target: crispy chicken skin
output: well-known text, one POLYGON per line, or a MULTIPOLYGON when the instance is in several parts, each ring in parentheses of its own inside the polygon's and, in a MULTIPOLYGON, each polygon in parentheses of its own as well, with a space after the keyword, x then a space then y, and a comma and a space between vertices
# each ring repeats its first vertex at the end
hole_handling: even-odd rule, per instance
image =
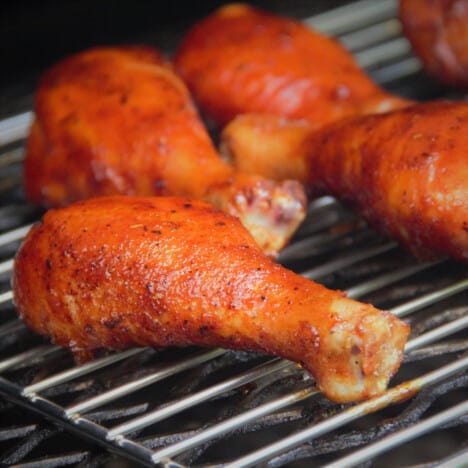
POLYGON ((80 201, 64 208, 50 210, 29 232, 16 257, 13 276, 14 300, 22 318, 31 328, 74 352, 78 357, 89 358, 100 348, 121 349, 133 346, 175 346, 198 345, 254 350, 274 354, 298 362, 313 374, 324 393, 335 401, 344 402, 362 399, 382 392, 399 365, 409 327, 391 314, 353 300, 293 273, 266 257, 237 219, 201 201, 172 197, 137 197, 113 196, 80 201))
POLYGON ((321 125, 349 115, 384 111, 406 105, 407 101, 389 95, 372 82, 356 64, 352 56, 336 41, 313 31, 298 21, 274 15, 243 4, 232 4, 221 8, 194 26, 183 39, 174 59, 176 67, 202 108, 220 125, 224 125, 237 115, 250 112, 269 113, 292 118, 303 118, 315 125, 321 125))
POLYGON ((30 131, 24 165, 24 183, 27 196, 33 202, 50 207, 64 205, 76 200, 94 196, 115 194, 138 195, 181 195, 210 200, 219 207, 239 217, 265 251, 274 256, 304 219, 305 195, 299 183, 294 181, 278 182, 266 180, 262 177, 238 173, 220 158, 198 116, 186 87, 163 60, 158 52, 148 47, 129 47, 103 47, 91 49, 67 58, 49 70, 40 82, 35 99, 35 120, 30 131))
POLYGON ((427 71, 444 83, 454 86, 468 88, 468 0, 401 0, 399 14, 403 27, 404 32, 410 41, 416 54, 418 55, 427 71))
POLYGON ((294 121, 269 115, 248 115, 236 117, 224 130, 222 147, 225 154, 239 170, 256 173, 280 180, 287 177, 303 181, 311 196, 326 193, 331 194, 351 205, 375 227, 396 239, 418 257, 428 258, 448 255, 462 261, 468 261, 468 103, 435 102, 416 105, 385 114, 344 119, 317 130, 310 129, 305 121, 294 121))

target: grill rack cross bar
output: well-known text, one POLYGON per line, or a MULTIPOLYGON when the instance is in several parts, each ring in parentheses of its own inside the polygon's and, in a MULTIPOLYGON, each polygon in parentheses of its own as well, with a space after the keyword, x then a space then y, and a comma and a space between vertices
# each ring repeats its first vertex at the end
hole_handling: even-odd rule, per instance
POLYGON ((194 356, 188 358, 184 358, 177 362, 164 367, 157 371, 149 375, 120 386, 69 407, 65 411, 66 416, 70 417, 76 414, 86 412, 119 398, 144 387, 182 371, 193 367, 209 360, 214 359, 224 354, 226 351, 222 349, 212 349, 214 350, 205 351, 198 353, 194 356))
POLYGON ((395 17, 396 13, 397 5, 395 0, 380 0, 378 3, 373 0, 361 0, 315 15, 312 17, 304 20, 305 24, 326 34, 333 35, 339 35, 345 32, 367 26, 370 23, 374 23, 380 20, 395 17))
MULTIPOLYGON (((209 439, 212 434, 218 429, 222 432, 232 431, 238 427, 243 420, 245 424, 252 419, 256 413, 253 409, 251 413, 248 411, 220 423, 199 433, 191 438, 185 439, 178 444, 170 446, 157 452, 153 457, 154 462, 159 462, 167 457, 175 455, 197 444, 209 439)), ((405 349, 407 351, 411 351, 426 344, 431 343, 451 334, 468 327, 468 317, 463 317, 447 325, 443 325, 435 329, 409 341, 405 349)), ((264 416, 269 410, 273 411, 277 409, 275 405, 282 405, 282 399, 279 398, 266 404, 262 407, 257 408, 264 416)), ((302 391, 307 392, 311 392, 311 395, 316 393, 315 388, 311 387, 302 391)), ((452 368, 447 368, 442 372, 448 372, 447 377, 452 375, 452 368)), ((415 393, 419 388, 416 383, 417 379, 412 384, 415 393)), ((422 380, 421 387, 431 384, 424 382, 425 376, 422 380)), ((299 393, 305 397, 311 396, 307 393, 299 393)), ((394 399, 389 399, 388 404, 392 403, 394 399)), ((399 385, 400 391, 402 392, 401 388, 406 388, 399 385)), ((439 373, 436 378, 441 378, 439 373)), ((432 377, 427 377, 429 382, 432 377)), ((395 391, 392 388, 389 392, 395 391)), ((405 385, 411 385, 407 383, 405 385)))
POLYGON ((246 371, 220 383, 164 406, 144 415, 112 428, 108 431, 107 438, 111 440, 125 434, 141 429, 164 419, 178 412, 207 400, 215 396, 226 392, 232 389, 237 388, 269 374, 278 372, 283 369, 292 365, 291 362, 282 360, 275 358, 250 370, 246 371))
POLYGON ((117 362, 140 353, 144 351, 145 348, 133 348, 122 352, 109 355, 103 358, 92 361, 77 367, 74 367, 33 384, 25 387, 24 388, 22 393, 25 395, 32 395, 36 393, 74 378, 81 376, 117 362))
POLYGON ((311 397, 320 393, 313 387, 297 390, 286 395, 271 401, 216 424, 206 429, 191 437, 159 450, 152 455, 152 462, 159 463, 166 459, 172 457, 203 443, 212 439, 217 438, 263 416, 270 414, 278 410, 311 397))
POLYGON ((405 400, 417 392, 424 386, 433 385, 448 377, 468 369, 468 356, 467 356, 440 368, 417 378, 399 385, 389 390, 382 395, 351 407, 323 421, 267 446, 229 463, 229 468, 246 468, 265 461, 302 443, 306 442, 351 422, 356 419, 389 405, 405 400))
POLYGON ((457 418, 468 413, 468 401, 465 401, 412 426, 390 435, 371 445, 357 451, 348 456, 344 457, 337 461, 326 465, 321 468, 341 468, 345 466, 350 468, 376 456, 386 452, 404 443, 416 438, 457 418))

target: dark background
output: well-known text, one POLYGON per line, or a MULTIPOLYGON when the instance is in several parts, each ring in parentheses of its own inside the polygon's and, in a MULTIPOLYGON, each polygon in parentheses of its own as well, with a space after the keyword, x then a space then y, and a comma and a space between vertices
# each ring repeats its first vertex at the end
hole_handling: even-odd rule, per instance
MULTIPOLYGON (((5 115, 13 104, 17 107, 30 105, 30 99, 24 97, 32 93, 40 75, 47 67, 65 56, 94 45, 144 43, 159 47, 169 54, 175 47, 180 37, 194 21, 206 15, 216 8, 230 2, 219 0, 189 1, 185 0, 94 0, 66 0, 62 1, 44 0, 0 0, 0 112, 5 115)), ((347 2, 342 0, 255 0, 248 3, 274 12, 302 18, 347 2)))

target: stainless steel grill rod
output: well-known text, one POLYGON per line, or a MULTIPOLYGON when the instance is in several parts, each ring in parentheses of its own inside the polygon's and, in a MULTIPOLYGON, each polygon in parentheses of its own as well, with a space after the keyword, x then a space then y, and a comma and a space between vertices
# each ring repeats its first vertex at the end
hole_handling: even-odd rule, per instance
MULTIPOLYGON (((238 427, 254 419, 255 415, 255 410, 260 410, 262 415, 268 414, 268 409, 272 412, 276 409, 274 405, 278 404, 282 406, 283 399, 281 397, 262 406, 234 417, 226 420, 207 429, 199 433, 194 436, 155 452, 153 456, 154 461, 161 461, 167 457, 174 456, 209 439, 218 432, 223 433, 235 430, 238 427)), ((413 339, 408 342, 405 350, 409 351, 453 333, 461 329, 468 327, 468 317, 464 317, 451 323, 439 327, 419 337, 413 339)), ((314 393, 314 388, 310 387, 309 391, 314 393)), ((392 392, 393 389, 386 392, 392 392)))
POLYGON ((114 427, 109 430, 107 438, 111 440, 119 436, 138 430, 168 417, 178 412, 207 400, 212 397, 241 386, 254 380, 293 365, 291 362, 282 360, 276 358, 266 363, 244 372, 234 377, 189 396, 181 399, 140 417, 114 427))
POLYGON ((468 289, 468 278, 466 278, 439 290, 425 295, 403 304, 392 309, 392 313, 401 318, 415 311, 431 305, 444 299, 468 289))
POLYGON ((68 381, 79 376, 84 375, 132 356, 143 352, 146 348, 134 348, 107 356, 103 358, 92 361, 78 367, 74 367, 33 384, 25 387, 22 393, 25 396, 34 394, 43 390, 68 381))
POLYGON ((19 353, 9 358, 5 359, 0 362, 0 372, 4 372, 9 369, 14 367, 26 361, 31 361, 36 360, 45 356, 63 349, 57 346, 46 345, 43 345, 30 349, 22 353, 19 353))
POLYGON ((249 467, 268 460, 292 448, 326 433, 343 426, 359 418, 379 409, 407 398, 424 386, 432 385, 455 374, 468 368, 468 356, 463 358, 449 364, 418 378, 402 384, 389 390, 381 396, 371 399, 365 402, 349 408, 336 415, 331 417, 324 421, 294 434, 279 441, 266 446, 234 461, 229 463, 229 468, 242 468, 249 467))
POLYGON ((349 455, 324 466, 323 468, 335 468, 352 467, 371 459, 396 447, 419 437, 463 415, 468 413, 468 400, 439 413, 425 420, 415 424, 407 428, 385 437, 379 441, 364 448, 356 451, 349 455))
POLYGON ((337 35, 379 21, 379 20, 395 16, 397 9, 397 4, 396 0, 361 0, 315 15, 310 18, 303 20, 306 24, 324 33, 332 35, 337 35))
POLYGON ((10 290, 0 294, 0 304, 5 303, 13 299, 13 292, 10 290))
POLYGON ((8 244, 22 239, 30 229, 32 227, 32 223, 27 225, 23 226, 9 231, 0 235, 0 246, 3 246, 8 244))
POLYGON ((204 351, 193 356, 184 358, 180 361, 164 367, 157 371, 140 379, 132 381, 128 383, 100 394, 94 397, 81 402, 75 405, 68 407, 65 412, 66 416, 69 417, 79 413, 83 413, 114 400, 142 388, 182 371, 188 369, 225 354, 226 351, 221 349, 215 349, 208 351, 204 351))
POLYGON ((436 261, 434 262, 418 263, 401 268, 379 276, 373 279, 364 282, 347 289, 347 296, 351 298, 358 298, 364 295, 389 285, 402 279, 404 279, 415 274, 430 268, 441 263, 441 262, 436 261))
POLYGON ((152 460, 156 463, 162 462, 166 458, 175 456, 213 438, 217 438, 226 433, 234 430, 244 425, 261 417, 272 413, 275 411, 303 400, 319 393, 319 392, 312 387, 295 391, 269 402, 254 408, 224 421, 220 423, 216 424, 192 437, 188 438, 159 450, 152 455, 152 460))
POLYGON ((32 121, 33 115, 34 114, 30 111, 1 120, 0 123, 0 146, 6 145, 13 142, 17 141, 25 137, 27 131, 32 121))

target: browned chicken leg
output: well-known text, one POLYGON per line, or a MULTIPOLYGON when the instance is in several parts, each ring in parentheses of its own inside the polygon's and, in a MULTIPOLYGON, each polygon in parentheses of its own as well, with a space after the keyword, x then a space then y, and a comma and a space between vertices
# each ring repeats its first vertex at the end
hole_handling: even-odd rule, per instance
POLYGON ((167 197, 151 198, 115 196, 80 201, 65 208, 49 211, 27 236, 16 258, 13 277, 14 300, 22 317, 29 326, 83 357, 100 348, 120 349, 132 346, 217 346, 266 352, 299 362, 314 375, 319 386, 329 398, 342 402, 363 399, 382 392, 399 365, 409 327, 389 313, 344 297, 343 293, 331 291, 284 268, 266 257, 237 219, 201 201, 167 197))
POLYGON ((268 126, 262 116, 255 126, 255 116, 240 117, 230 125, 239 127, 235 132, 226 134, 225 148, 229 150, 237 165, 245 169, 279 178, 286 176, 301 180, 313 195, 329 193, 348 203, 380 230, 396 239, 416 256, 427 258, 449 255, 461 261, 468 261, 468 103, 440 102, 421 104, 384 114, 345 119, 315 131, 309 131, 303 122, 292 122, 270 116, 268 126), (274 159, 271 154, 285 146, 291 152, 274 159), (244 127, 243 119, 250 119, 244 127))
POLYGON ((273 256, 290 237, 304 217, 305 198, 302 187, 295 181, 275 182, 256 176, 238 173, 220 158, 196 112, 186 87, 154 49, 141 47, 104 47, 89 50, 68 58, 50 69, 42 79, 37 92, 35 106, 36 117, 30 132, 24 166, 26 196, 32 201, 47 206, 64 205, 74 200, 100 195, 116 194, 139 195, 186 195, 211 201, 221 208, 239 217, 265 251, 273 256))
POLYGON ((450 85, 468 88, 468 0, 401 0, 399 13, 404 31, 427 71, 441 81, 450 85))
POLYGON ((202 108, 221 126, 237 115, 251 112, 268 113, 291 118, 305 119, 315 127, 351 115, 380 112, 408 105, 405 100, 389 95, 372 82, 356 64, 352 56, 334 40, 313 31, 298 21, 273 15, 243 4, 233 4, 221 8, 194 26, 183 40, 175 56, 176 67, 202 108))

